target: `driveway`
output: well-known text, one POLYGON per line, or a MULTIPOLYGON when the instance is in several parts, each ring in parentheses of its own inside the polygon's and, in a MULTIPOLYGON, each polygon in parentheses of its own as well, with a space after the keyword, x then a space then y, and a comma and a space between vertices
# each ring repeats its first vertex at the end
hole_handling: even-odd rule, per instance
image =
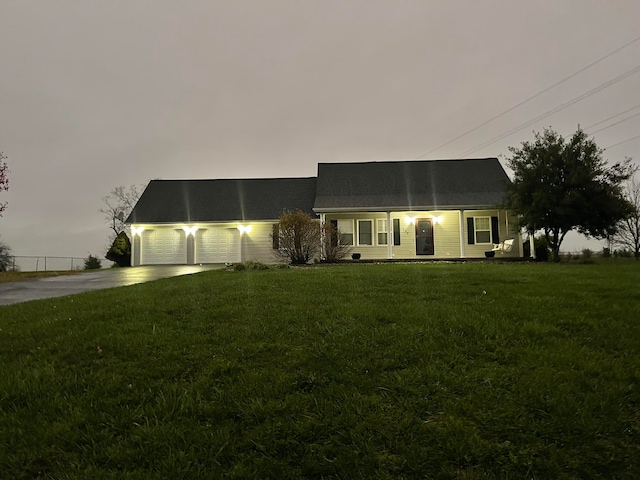
POLYGON ((0 305, 7 305, 34 300, 64 296, 97 290, 137 284, 164 278, 192 274, 223 267, 223 265, 168 265, 166 266, 148 266, 124 268, 113 268, 87 272, 76 275, 69 275, 4 283, 0 283, 0 305))

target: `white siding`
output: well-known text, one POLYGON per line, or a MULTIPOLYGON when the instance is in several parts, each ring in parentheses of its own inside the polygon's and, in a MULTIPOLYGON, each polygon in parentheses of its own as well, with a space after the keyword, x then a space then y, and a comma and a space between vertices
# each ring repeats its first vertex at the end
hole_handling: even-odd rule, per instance
POLYGON ((267 263, 276 263, 277 259, 274 253, 273 248, 272 236, 273 226, 277 221, 269 222, 251 223, 251 231, 242 235, 242 261, 252 260, 267 263))

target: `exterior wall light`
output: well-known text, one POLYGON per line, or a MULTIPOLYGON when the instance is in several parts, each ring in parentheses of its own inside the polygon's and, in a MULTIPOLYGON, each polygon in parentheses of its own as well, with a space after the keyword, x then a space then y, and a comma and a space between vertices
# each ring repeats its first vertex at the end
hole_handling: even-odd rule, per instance
POLYGON ((187 227, 189 226, 184 226, 183 229, 185 231, 186 235, 187 236, 191 235, 194 236, 196 231, 198 230, 198 228, 197 226, 187 227))
POLYGON ((433 217, 434 224, 442 224, 443 220, 443 216, 441 215, 433 217))
POLYGON ((144 230, 144 227, 140 226, 140 227, 131 226, 131 232, 133 236, 137 235, 141 235, 144 230))
POLYGON ((245 226, 241 225, 238 225, 238 229, 241 234, 247 233, 247 234, 251 232, 252 227, 249 225, 245 226))
POLYGON ((415 224, 416 217, 405 216, 405 222, 408 224, 415 224))

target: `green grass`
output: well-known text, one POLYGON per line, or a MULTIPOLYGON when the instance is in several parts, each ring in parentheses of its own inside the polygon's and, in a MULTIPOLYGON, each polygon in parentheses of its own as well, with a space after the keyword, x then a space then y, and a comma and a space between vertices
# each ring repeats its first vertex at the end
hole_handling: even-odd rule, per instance
POLYGON ((313 478, 317 479, 436 478, 637 478, 640 467, 640 265, 636 262, 605 262, 593 265, 493 264, 489 263, 352 265, 242 272, 215 271, 129 287, 0 308, 0 478, 128 478, 313 478))

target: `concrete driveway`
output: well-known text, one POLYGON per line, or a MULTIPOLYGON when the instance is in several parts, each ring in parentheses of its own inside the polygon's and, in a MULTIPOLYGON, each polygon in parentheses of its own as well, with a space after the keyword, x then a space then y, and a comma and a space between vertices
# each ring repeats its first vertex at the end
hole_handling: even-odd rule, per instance
POLYGON ((164 266, 148 266, 125 268, 114 268, 94 271, 78 274, 4 283, 0 283, 0 305, 7 305, 34 300, 64 296, 97 290, 137 284, 164 278, 191 274, 225 267, 222 265, 168 265, 164 266))

